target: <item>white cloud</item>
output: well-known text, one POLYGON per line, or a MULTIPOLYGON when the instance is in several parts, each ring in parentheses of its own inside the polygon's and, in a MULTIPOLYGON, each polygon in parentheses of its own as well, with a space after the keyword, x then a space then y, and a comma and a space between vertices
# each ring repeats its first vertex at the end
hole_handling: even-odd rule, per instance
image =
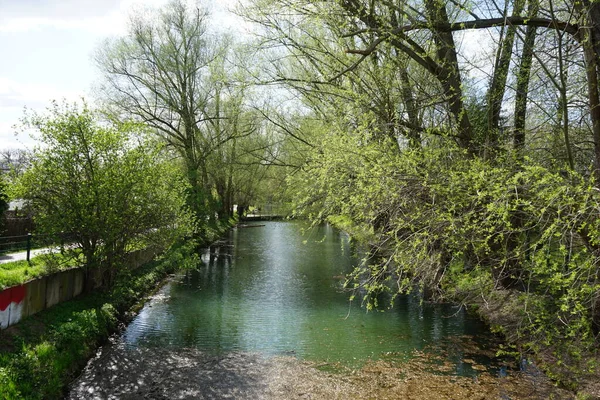
POLYGON ((6 18, 14 18, 27 16, 36 17, 47 17, 51 18, 56 17, 80 18, 88 16, 95 16, 105 14, 116 7, 122 0, 18 0, 0 0, 0 9, 6 18))
POLYGON ((151 7, 164 5, 168 0, 125 0, 97 1, 93 0, 79 1, 75 0, 46 2, 40 5, 36 3, 34 8, 31 1, 20 2, 21 7, 10 7, 13 3, 8 6, 0 0, 0 33, 17 33, 52 28, 64 30, 83 31, 94 33, 100 35, 117 35, 126 33, 129 13, 138 6, 151 7))
POLYGON ((67 19, 40 17, 20 17, 0 22, 0 32, 9 33, 19 33, 45 29, 50 28, 65 30, 77 30, 88 31, 100 34, 118 34, 122 32, 125 24, 121 22, 119 15, 113 16, 108 16, 99 17, 90 17, 83 19, 67 19))
MULTIPOLYGON (((169 0, 125 0, 97 1, 91 0, 79 1, 75 0, 46 2, 39 4, 30 0, 18 2, 9 2, 0 0, 0 33, 19 33, 35 31, 42 31, 48 28, 92 33, 99 36, 120 35, 126 34, 129 16, 133 10, 141 8, 157 8, 166 5, 169 0)), ((239 0, 212 0, 214 1, 205 3, 212 12, 214 24, 219 30, 237 30, 241 32, 249 29, 249 24, 228 11, 235 8, 239 0)))
POLYGON ((24 83, 9 79, 5 77, 0 77, 0 149, 27 148, 32 149, 35 144, 35 139, 31 137, 31 133, 22 133, 15 135, 15 130, 14 126, 18 124, 20 119, 24 114, 25 108, 37 111, 43 111, 46 107, 50 105, 51 100, 57 100, 78 101, 83 94, 73 91, 50 85, 42 84, 24 83))
POLYGON ((19 82, 5 77, 0 77, 0 109, 9 108, 16 108, 21 109, 25 106, 36 109, 48 105, 51 100, 64 98, 71 101, 75 101, 83 95, 83 91, 79 92, 67 90, 55 86, 44 84, 35 84, 19 82))
MULTIPOLYGON (((153 8, 164 6, 170 0, 0 0, 0 45, 6 60, 0 63, 0 148, 13 147, 30 147, 31 140, 25 135, 14 136, 13 126, 23 114, 24 107, 42 112, 53 100, 77 101, 86 94, 97 75, 90 56, 97 45, 106 37, 126 34, 130 14, 136 9, 148 7, 153 8)), ((237 4, 238 0, 201 0, 200 4, 207 5, 212 12, 212 23, 216 30, 242 33, 247 24, 239 18, 228 13, 237 4)), ((193 4, 195 0, 186 0, 193 4)))
POLYGON ((0 150, 5 149, 33 149, 36 144, 36 139, 30 135, 34 134, 22 133, 16 134, 15 132, 16 130, 14 126, 18 121, 16 119, 14 123, 0 122, 0 150))

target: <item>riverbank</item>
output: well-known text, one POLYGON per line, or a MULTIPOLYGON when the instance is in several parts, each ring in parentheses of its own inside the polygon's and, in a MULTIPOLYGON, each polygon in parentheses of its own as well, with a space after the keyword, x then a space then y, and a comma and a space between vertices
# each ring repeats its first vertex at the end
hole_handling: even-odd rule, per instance
POLYGON ((110 334, 116 331, 123 320, 127 319, 132 309, 168 275, 194 261, 192 244, 185 244, 172 249, 154 261, 128 274, 121 275, 113 288, 107 291, 98 291, 58 305, 24 320, 19 324, 9 328, 0 334, 0 398, 8 400, 13 399, 45 399, 60 398, 63 394, 63 389, 77 374, 100 345, 106 341, 110 334))
MULTIPOLYGON (((498 335, 504 343, 498 353, 514 361, 515 367, 519 360, 535 364, 539 374, 548 382, 563 389, 559 398, 600 399, 600 354, 597 346, 589 347, 589 337, 572 333, 565 334, 560 332, 568 332, 569 324, 563 320, 550 329, 551 324, 546 321, 555 317, 555 310, 540 308, 539 304, 552 296, 529 293, 514 289, 509 290, 497 288, 491 291, 484 280, 479 281, 472 276, 466 279, 447 282, 435 281, 433 287, 426 285, 432 283, 427 276, 411 276, 412 283, 422 291, 423 299, 434 305, 441 302, 461 305, 470 310, 470 314, 478 318, 487 325, 488 329, 498 335), (471 285, 482 290, 478 295, 463 297, 471 285), (537 323, 548 323, 547 330, 530 328, 537 323)), ((346 232, 359 243, 371 243, 376 241, 371 231, 364 225, 355 225, 343 218, 330 218, 330 224, 346 232)), ((396 243, 390 246, 378 248, 383 260, 392 260, 390 254, 403 251, 402 245, 396 243)), ((408 271, 397 267, 398 262, 394 259, 387 268, 391 271, 408 271)), ((463 269, 458 262, 449 269, 463 269)), ((590 322, 584 318, 580 322, 582 326, 590 322)), ((396 282, 398 277, 396 274, 389 282, 396 282)))
POLYGON ((346 235, 324 225, 301 236, 299 223, 268 222, 262 227, 235 230, 208 254, 204 254, 198 268, 170 279, 148 302, 126 329, 92 359, 81 376, 71 387, 70 398, 262 398, 266 399, 311 398, 426 398, 499 398, 504 394, 513 398, 573 398, 571 394, 558 390, 534 368, 519 370, 494 359, 498 346, 491 336, 482 331, 483 327, 458 309, 419 303, 417 298, 398 298, 396 311, 365 313, 360 304, 348 302, 347 293, 340 292, 338 274, 351 268, 353 261, 346 235))
POLYGON ((67 399, 78 400, 105 398, 166 399, 219 399, 223 398, 248 399, 391 399, 427 400, 434 399, 575 399, 571 393, 554 387, 543 375, 528 373, 517 373, 501 377, 485 372, 473 378, 448 375, 443 364, 436 367, 432 360, 423 354, 415 354, 413 359, 403 364, 394 364, 384 361, 370 362, 360 369, 342 369, 331 372, 336 366, 326 364, 303 361, 287 356, 266 357, 256 353, 233 352, 217 356, 195 349, 133 348, 117 342, 103 348, 73 385, 67 399))

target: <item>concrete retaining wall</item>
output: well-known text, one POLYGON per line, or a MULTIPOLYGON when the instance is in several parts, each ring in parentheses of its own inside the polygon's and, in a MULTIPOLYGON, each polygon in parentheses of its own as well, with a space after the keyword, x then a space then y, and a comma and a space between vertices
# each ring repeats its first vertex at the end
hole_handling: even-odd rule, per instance
MULTIPOLYGON (((85 275, 83 269, 72 269, 43 277, 18 286, 7 288, 0 292, 0 329, 4 329, 17 323, 24 318, 57 304, 71 299, 82 294, 85 282, 85 275)), ((161 251, 156 248, 145 248, 128 254, 126 264, 129 268, 134 269, 150 261, 161 251)))

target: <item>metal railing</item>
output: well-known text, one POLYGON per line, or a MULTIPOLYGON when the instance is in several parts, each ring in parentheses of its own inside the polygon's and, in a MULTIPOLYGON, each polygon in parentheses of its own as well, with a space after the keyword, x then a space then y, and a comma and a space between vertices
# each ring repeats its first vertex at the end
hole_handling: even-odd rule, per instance
POLYGON ((282 204, 276 203, 265 203, 254 207, 246 213, 247 216, 256 217, 282 216, 288 215, 288 211, 282 204))
POLYGON ((73 235, 69 233, 47 234, 35 234, 28 233, 27 235, 9 236, 0 236, 0 254, 4 254, 22 251, 27 251, 27 261, 30 261, 31 250, 52 246, 62 245, 67 241, 71 240, 73 235))

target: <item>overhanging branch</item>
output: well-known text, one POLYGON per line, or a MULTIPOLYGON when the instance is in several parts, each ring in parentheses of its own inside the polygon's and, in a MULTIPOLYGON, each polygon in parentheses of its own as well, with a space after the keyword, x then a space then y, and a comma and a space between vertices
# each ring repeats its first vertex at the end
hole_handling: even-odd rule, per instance
MULTIPOLYGON (((368 32, 375 33, 386 34, 384 33, 395 35, 416 30, 429 30, 441 32, 450 32, 477 29, 484 29, 506 25, 519 26, 531 26, 563 31, 572 35, 578 40, 579 25, 553 19, 536 17, 532 18, 517 16, 504 17, 449 23, 442 23, 434 24, 424 21, 406 25, 389 30, 375 29, 370 28, 356 31, 345 35, 342 37, 349 37, 368 32)), ((355 53, 362 54, 361 50, 354 50, 355 53)))

